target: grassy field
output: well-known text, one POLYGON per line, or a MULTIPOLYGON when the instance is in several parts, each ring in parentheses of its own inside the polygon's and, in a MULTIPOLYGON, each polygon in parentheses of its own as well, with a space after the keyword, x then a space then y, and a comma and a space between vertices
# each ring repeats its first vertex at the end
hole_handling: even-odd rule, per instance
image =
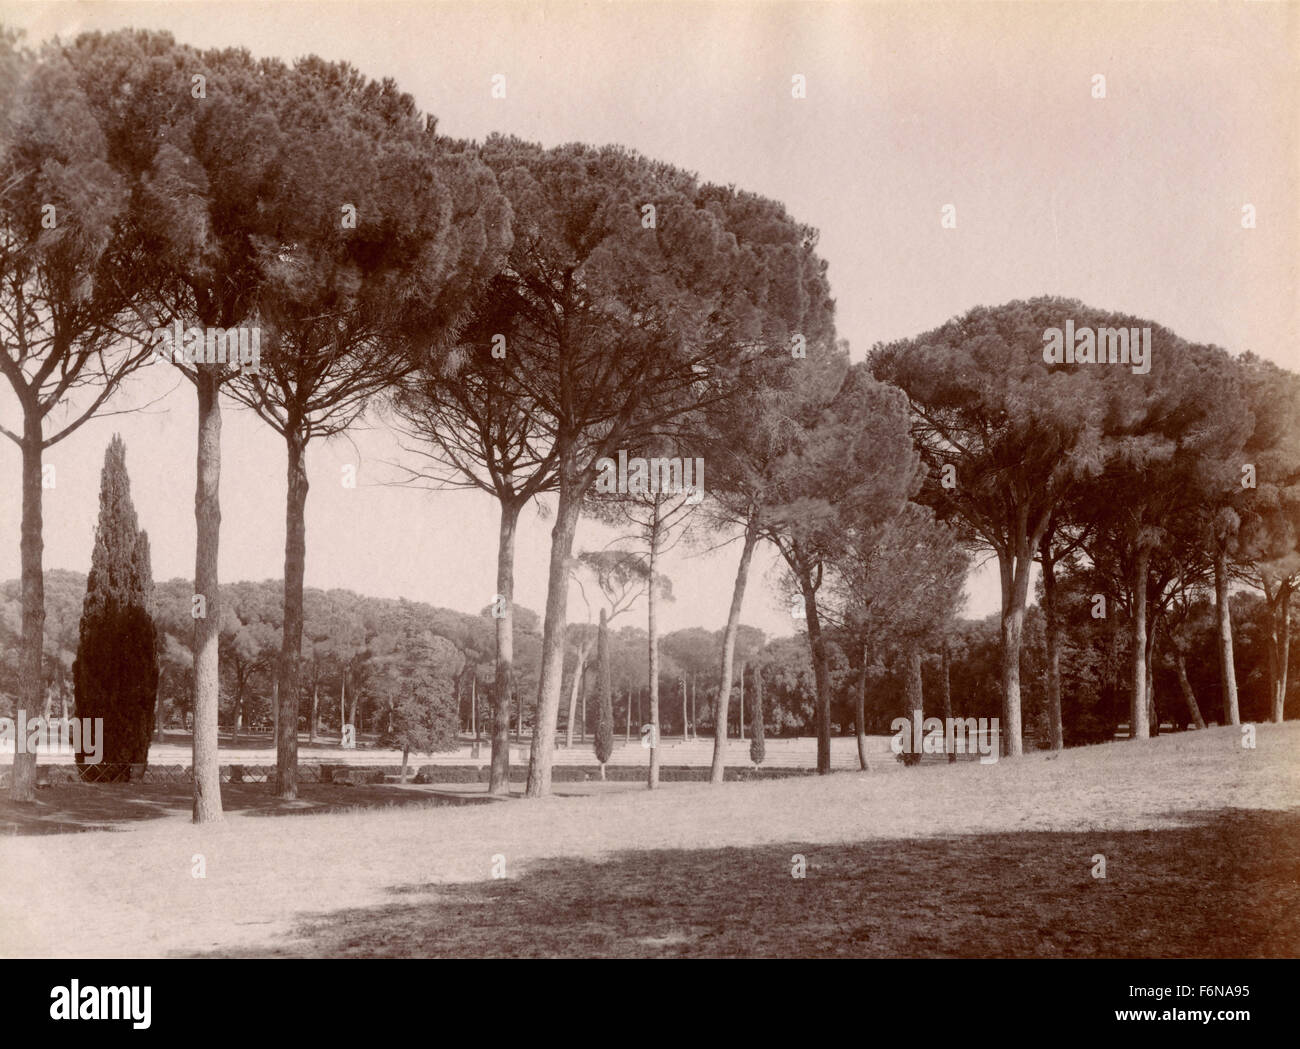
POLYGON ((144 788, 72 787, 25 823, 7 802, 0 811, 12 830, 0 839, 0 954, 55 956, 224 955, 361 956, 1062 956, 1215 957, 1300 955, 1300 724, 1259 725, 1257 749, 1242 749, 1240 731, 1226 727, 1005 761, 726 785, 670 784, 654 794, 626 785, 567 785, 564 797, 487 801, 472 785, 461 790, 318 788, 287 810, 254 786, 226 795, 230 817, 218 827, 192 827, 184 793, 150 798, 144 788), (95 813, 76 812, 75 792, 99 806, 95 813), (108 824, 112 831, 36 833, 108 824), (1098 855, 1105 856, 1105 878, 1093 877, 1098 855), (805 877, 792 877, 799 854, 805 877), (206 876, 192 876, 201 855, 206 876))

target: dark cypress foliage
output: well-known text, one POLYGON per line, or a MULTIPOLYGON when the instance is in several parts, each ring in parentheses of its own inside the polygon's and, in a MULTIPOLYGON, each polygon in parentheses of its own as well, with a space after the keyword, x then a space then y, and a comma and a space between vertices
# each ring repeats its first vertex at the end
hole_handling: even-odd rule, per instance
POLYGON ((761 765, 765 758, 765 745, 763 711, 763 669, 760 665, 755 668, 756 687, 757 691, 752 705, 751 738, 750 752, 751 760, 755 766, 761 765))
POLYGON ((613 723, 611 677, 607 616, 606 610, 601 608, 598 641, 599 711, 594 743, 596 759, 600 765, 601 779, 605 778, 605 765, 612 753, 613 741, 613 723))
POLYGON ((103 718, 103 751, 101 767, 86 764, 82 753, 75 757, 84 778, 97 781, 122 781, 130 779, 131 764, 145 764, 154 723, 158 670, 155 629, 151 613, 153 589, 148 536, 138 528, 126 470, 124 442, 116 434, 107 449, 101 477, 100 510, 80 627, 79 645, 73 668, 76 717, 103 718))

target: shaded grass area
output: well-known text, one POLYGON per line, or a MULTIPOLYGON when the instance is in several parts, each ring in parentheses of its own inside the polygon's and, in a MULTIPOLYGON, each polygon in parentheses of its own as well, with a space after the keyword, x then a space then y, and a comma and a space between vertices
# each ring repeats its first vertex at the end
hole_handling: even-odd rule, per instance
MULTIPOLYGON (((75 781, 56 783, 39 789, 34 803, 14 803, 6 792, 0 792, 0 836, 61 834, 121 829, 155 820, 190 821, 194 791, 190 782, 158 783, 84 783, 75 781)), ((299 783, 297 800, 278 799, 270 782, 222 783, 222 809, 227 817, 321 814, 401 807, 494 804, 505 798, 486 794, 486 770, 481 779, 473 769, 474 775, 463 781, 451 777, 431 783, 299 783)), ((564 776, 556 776, 553 794, 559 798, 645 789, 645 770, 628 768, 604 782, 580 775, 584 770, 569 768, 564 776)), ((707 781, 708 769, 666 770, 662 783, 707 781)), ((752 779, 778 779, 806 774, 801 770, 777 770, 765 775, 747 775, 749 770, 729 770, 728 781, 752 779)), ((523 796, 527 769, 511 779, 509 797, 523 796)))
MULTIPOLYGON (((1295 928, 1300 764, 1300 722, 1257 726, 1257 748, 1244 747, 1241 731, 1229 727, 1000 761, 726 784, 672 783, 653 793, 635 784, 563 784, 555 797, 473 805, 438 804, 435 794, 483 794, 476 785, 380 786, 369 808, 361 785, 280 807, 263 785, 247 787, 253 802, 219 824, 191 825, 188 794, 175 799, 175 817, 115 821, 116 833, 0 834, 0 956, 175 957, 209 952, 310 954, 871 955, 1201 955, 1300 954, 1295 928), (30 900, 94 899, 91 907, 32 909, 30 900), (808 878, 790 879, 790 855, 807 855, 808 878), (1095 854, 1107 856, 1107 881, 1090 878, 1095 854), (507 858, 507 881, 491 881, 499 855, 507 858), (267 819, 260 816, 315 811, 311 819, 267 819)), ((83 788, 85 797, 132 798, 130 786, 83 788)))
MULTIPOLYGON (((74 783, 53 785, 39 790, 34 803, 15 803, 6 796, 0 797, 0 835, 41 835, 117 829, 154 820, 190 820, 194 795, 190 784, 92 784, 74 783)), ((401 806, 489 804, 496 800, 483 793, 424 787, 376 784, 353 785, 301 784, 298 799, 286 800, 276 797, 270 784, 222 784, 222 807, 229 816, 273 816, 315 814, 401 806)))
POLYGON ((202 955, 206 957, 1117 957, 1294 957, 1300 954, 1300 810, 1258 811, 1227 808, 1205 814, 1194 824, 1138 831, 1024 832, 886 839, 840 844, 798 842, 750 847, 619 851, 602 860, 574 857, 531 861, 513 877, 461 884, 413 884, 390 889, 392 903, 314 915, 302 921, 287 942, 202 955), (805 877, 792 877, 795 853, 806 858, 805 877), (1105 856, 1106 878, 1093 877, 1097 854, 1105 856))

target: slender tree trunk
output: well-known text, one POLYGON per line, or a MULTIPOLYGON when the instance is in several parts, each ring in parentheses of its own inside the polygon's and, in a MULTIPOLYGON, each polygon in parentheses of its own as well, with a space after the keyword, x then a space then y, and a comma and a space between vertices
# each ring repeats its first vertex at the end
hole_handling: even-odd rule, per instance
POLYGON ((582 676, 584 672, 590 649, 589 639, 584 639, 575 650, 575 661, 569 698, 565 745, 566 749, 571 749, 573 740, 574 728, 577 719, 577 709, 582 676))
POLYGON ((281 714, 277 744, 277 764, 276 793, 279 798, 292 799, 297 797, 297 731, 303 625, 303 589, 305 570, 305 506, 308 490, 308 483, 305 466, 305 442, 298 433, 294 421, 290 420, 286 442, 288 452, 284 584, 284 617, 280 667, 280 692, 281 714))
POLYGON ((471 678, 471 730, 475 743, 479 742, 480 736, 477 715, 476 683, 477 679, 477 667, 475 667, 474 672, 471 678))
POLYGON ((407 778, 407 769, 409 753, 409 746, 404 745, 402 749, 402 758, 400 776, 400 782, 405 785, 407 778))
POLYGON ((650 755, 646 788, 653 790, 657 788, 659 782, 660 760, 659 738, 660 728, 659 687, 659 640, 657 626, 657 593, 656 578, 660 532, 660 497, 656 497, 653 506, 649 541, 648 582, 648 649, 650 720, 652 725, 650 755))
POLYGON ((745 731, 744 696, 746 664, 743 661, 740 666, 739 682, 738 715, 738 727, 739 737, 742 742, 745 740, 745 731))
POLYGON ((697 675, 693 671, 691 679, 690 693, 691 713, 691 719, 690 719, 692 734, 692 738, 698 739, 698 712, 696 699, 697 685, 697 675))
POLYGON ((945 726, 945 746, 948 764, 955 763, 957 759, 955 749, 949 749, 947 743, 948 738, 947 729, 950 720, 953 716, 950 681, 950 667, 951 663, 949 639, 946 629, 942 639, 941 654, 941 696, 942 714, 945 726))
POLYGON ((631 688, 625 689, 626 710, 625 743, 630 743, 631 711, 631 688))
POLYGON ((496 655, 494 689, 494 705, 489 793, 495 795, 508 793, 510 774, 509 733, 513 687, 513 588, 515 543, 519 507, 517 503, 501 501, 497 569, 497 593, 504 602, 504 615, 496 620, 496 655))
POLYGON ((1266 587, 1267 608, 1269 625, 1269 670, 1271 693, 1271 721, 1281 724, 1284 718, 1289 658, 1289 604, 1292 587, 1291 579, 1280 580, 1275 592, 1269 593, 1266 587))
POLYGON ((1029 553, 1031 546, 1018 551, 1014 559, 1000 555, 1003 607, 1001 622, 1001 679, 1003 698, 1003 754, 1014 757, 1023 754, 1021 703, 1020 659, 1030 571, 1032 563, 1029 553))
POLYGON ((358 712, 359 691, 354 688, 354 693, 348 708, 349 714, 348 719, 348 723, 352 725, 354 729, 354 741, 359 742, 361 727, 357 720, 358 712))
POLYGON ((1289 580, 1285 585, 1280 610, 1281 620, 1279 630, 1279 655, 1280 671, 1274 708, 1274 722, 1281 723, 1284 719, 1285 702, 1288 677, 1290 633, 1289 606, 1292 586, 1289 580))
POLYGON ((242 725, 243 687, 242 682, 237 689, 235 700, 233 705, 232 732, 231 745, 238 745, 240 732, 242 725))
POLYGON ((1154 682, 1153 668, 1154 664, 1155 644, 1158 625, 1158 619, 1153 618, 1148 627, 1146 650, 1144 658, 1146 682, 1146 698, 1148 714, 1148 723, 1152 737, 1159 736, 1159 718, 1155 703, 1154 682))
POLYGON ((1240 725, 1240 719, 1234 657, 1228 582, 1228 557, 1226 549, 1221 548, 1216 551, 1214 568, 1215 582, 1215 597, 1224 715, 1230 725, 1240 725))
POLYGON ((759 537, 757 513, 752 513, 747 521, 741 558, 737 571, 723 642, 714 735, 714 748, 709 781, 715 785, 724 781, 729 701, 735 644, 752 555, 759 537))
POLYGON ((687 692, 686 681, 684 677, 680 678, 681 694, 681 701, 683 720, 683 742, 689 741, 690 727, 690 723, 688 718, 687 701, 687 692))
POLYGON ((804 602, 808 633, 818 697, 817 728, 817 774, 828 774, 831 770, 830 735, 831 691, 828 657, 821 629, 815 591, 809 572, 802 572, 800 580, 804 602))
POLYGON ((1199 706, 1186 671, 1185 655, 1182 646, 1175 641, 1175 656, 1180 688, 1192 720, 1197 729, 1205 729, 1206 725, 1200 711, 1199 706))
MULTIPOLYGON (((907 666, 905 684, 905 690, 907 705, 907 715, 914 725, 923 723, 923 708, 922 654, 919 644, 913 643, 908 648, 906 658, 907 666)), ((904 753, 903 763, 911 767, 919 764, 922 756, 922 739, 913 736, 910 751, 904 753)))
MULTIPOLYGON (((43 567, 42 444, 41 419, 34 406, 25 405, 22 449, 22 499, 20 544, 22 607, 19 690, 19 709, 35 717, 42 704, 43 683, 42 664, 45 613, 43 567)), ((37 754, 15 745, 10 798, 16 802, 35 802, 37 754)))
POLYGON ((309 744, 314 744, 316 740, 317 721, 319 706, 319 681, 313 681, 313 691, 311 713, 309 721, 309 744))
POLYGON ((570 468, 561 470, 560 490, 555 523, 552 530, 547 601, 543 630, 537 711, 526 796, 541 797, 550 793, 562 674, 569 580, 569 560, 580 514, 583 491, 570 468))
POLYGON ((195 511, 197 540, 196 545, 195 594, 205 598, 205 614, 194 622, 192 765, 194 796, 192 819, 196 824, 222 820, 218 743, 220 602, 218 564, 221 513, 219 497, 221 420, 219 400, 219 374, 215 367, 200 366, 195 370, 198 399, 198 434, 195 511))
POLYGON ((868 680, 868 661, 869 655, 867 647, 864 643, 862 650, 862 661, 856 693, 855 724, 857 748, 860 766, 860 770, 867 771, 869 767, 867 759, 865 725, 865 698, 868 680))
POLYGON ((1146 672, 1147 634, 1147 570, 1150 551, 1141 544, 1137 551, 1131 584, 1133 595, 1131 695, 1130 712, 1130 738, 1145 739, 1150 737, 1146 672))
POLYGON ((340 696, 340 743, 341 743, 347 722, 346 713, 346 670, 341 673, 340 679, 341 683, 340 696))
POLYGON ((1043 604, 1047 667, 1047 690, 1050 743, 1052 751, 1060 751, 1064 748, 1061 700, 1061 670, 1060 663, 1061 629, 1057 612, 1055 562, 1051 549, 1051 532, 1045 534, 1040 544, 1040 557, 1043 579, 1043 604))
POLYGON ((161 688, 159 688, 156 695, 155 712, 154 741, 160 743, 165 742, 164 724, 165 718, 165 699, 161 688))

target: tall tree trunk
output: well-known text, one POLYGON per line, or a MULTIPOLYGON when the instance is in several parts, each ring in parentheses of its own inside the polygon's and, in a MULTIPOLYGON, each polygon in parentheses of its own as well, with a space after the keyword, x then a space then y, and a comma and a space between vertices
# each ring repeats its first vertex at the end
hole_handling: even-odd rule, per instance
POLYGON ((828 774, 831 770, 830 734, 831 692, 829 665, 816 602, 816 592, 812 583, 811 574, 806 571, 801 573, 800 584, 802 589, 809 641, 813 664, 818 698, 817 723, 817 774, 828 774))
POLYGON ((1290 633, 1289 604, 1293 582, 1288 578, 1280 581, 1272 594, 1265 590, 1269 625, 1269 668, 1271 699, 1271 720, 1276 723, 1283 723, 1288 674, 1290 633))
POLYGON ((1043 604, 1047 667, 1047 690, 1050 743, 1052 751, 1060 751, 1064 748, 1061 702, 1061 673, 1060 662, 1061 628, 1057 612, 1055 566, 1055 560, 1051 548, 1052 533, 1049 529, 1040 542, 1040 557, 1043 579, 1043 604))
MULTIPOLYGON (((922 655, 919 644, 912 643, 907 650, 906 663, 905 691, 907 706, 907 715, 914 726, 923 722, 924 715, 923 708, 922 655)), ((911 741, 911 749, 904 753, 903 764, 910 766, 919 765, 922 755, 922 740, 915 734, 911 741)))
POLYGON ((282 647, 280 658, 280 694, 281 714, 277 744, 276 795, 281 798, 292 799, 297 797, 297 731, 303 625, 303 590, 305 570, 305 508, 308 486, 305 464, 305 442, 297 431, 294 421, 290 419, 287 438, 287 484, 282 647))
POLYGON ((862 660, 856 692, 855 724, 857 749, 861 771, 868 770, 866 747, 865 720, 865 698, 868 680, 868 647, 864 644, 862 650, 862 660))
POLYGON ((218 746, 220 601, 218 567, 220 523, 221 516, 219 495, 221 420, 219 400, 219 374, 216 366, 196 368, 198 403, 198 429, 195 508, 196 524, 195 594, 205 598, 205 615, 194 620, 192 763, 194 797, 192 818, 196 824, 222 820, 218 746))
POLYGON ((1001 728, 1004 755, 1013 757, 1023 754, 1020 659, 1030 571, 1032 564, 1030 552, 1033 548, 1026 545, 1012 559, 1000 553, 1003 610, 1000 624, 1001 644, 1001 680, 1003 699, 1003 724, 1001 728))
POLYGON ((733 593, 723 640, 714 736, 714 748, 709 781, 715 785, 724 781, 729 701, 735 644, 752 555, 759 537, 758 516, 754 511, 747 520, 742 553, 733 588, 733 593))
POLYGON ((625 743, 630 743, 631 713, 631 691, 630 687, 625 690, 626 710, 625 739, 625 743))
POLYGON ((242 724, 243 692, 243 684, 241 683, 237 689, 233 706, 232 745, 237 745, 239 741, 239 737, 242 724))
POLYGON ((1279 657, 1280 671, 1274 708, 1274 721, 1280 723, 1284 720, 1285 702, 1288 677, 1290 633, 1289 604, 1292 588, 1291 581, 1286 581, 1280 609, 1281 622, 1279 628, 1279 657))
POLYGON ((945 726, 945 746, 948 764, 955 763, 957 759, 955 749, 947 746, 948 735, 947 727, 953 716, 950 681, 950 670, 951 662, 949 638, 945 627, 941 649, 941 696, 942 714, 945 726))
POLYGON ((692 734, 692 738, 698 739, 698 712, 696 700, 697 684, 697 674, 693 671, 691 679, 690 695, 691 709, 691 719, 690 719, 692 734))
POLYGON ((1193 723, 1197 729, 1205 729, 1206 725, 1187 674, 1185 656, 1182 645, 1175 640, 1174 644, 1176 664, 1180 688, 1193 723))
POLYGON ((1158 618, 1152 617, 1148 627, 1146 650, 1144 658, 1146 682, 1146 696, 1148 715, 1148 723, 1152 737, 1159 736, 1159 718, 1155 703, 1154 680, 1153 672, 1156 635, 1159 623, 1158 618))
POLYGON ((1228 556, 1225 548, 1219 548, 1216 552, 1214 569, 1216 616, 1218 633, 1221 679, 1225 718, 1230 725, 1240 725, 1237 685, 1236 682, 1228 582, 1228 556))
POLYGON ((1147 574, 1149 551, 1145 545, 1138 545, 1131 583, 1133 596, 1131 693, 1129 738, 1146 739, 1150 737, 1150 729, 1148 717, 1148 696, 1146 666, 1147 645, 1147 574))
POLYGON ((548 579, 547 605, 544 620, 536 720, 526 796, 539 797, 550 794, 562 674, 569 580, 569 561, 581 509, 583 490, 570 467, 561 469, 559 499, 552 534, 548 579))
POLYGON ((348 708, 349 713, 348 718, 348 723, 352 725, 354 729, 354 738, 356 742, 359 742, 361 727, 358 723, 357 718, 358 709, 359 691, 354 688, 353 696, 348 708))
POLYGON ((309 721, 309 744, 314 744, 316 740, 317 721, 319 706, 319 682, 317 680, 313 682, 313 689, 311 713, 309 721))
POLYGON ((340 693, 340 741, 341 743, 347 722, 346 713, 346 670, 342 670, 340 677, 341 686, 340 693))
POLYGON ((647 788, 653 790, 657 788, 659 781, 660 759, 659 739, 660 725, 659 692, 659 640, 657 628, 657 594, 656 577, 660 531, 660 503, 657 495, 653 504, 649 541, 648 582, 648 649, 650 720, 652 725, 647 788))
MULTIPOLYGON (((19 708, 35 717, 42 704, 43 682, 42 665, 45 612, 43 570, 42 444, 43 436, 40 417, 35 406, 24 405, 24 426, 22 446, 22 498, 20 546, 22 607, 19 689, 19 708)), ((34 802, 37 755, 26 748, 15 745, 10 798, 16 802, 34 802)))
POLYGON ((477 716, 477 703, 476 692, 477 670, 477 666, 471 678, 471 730, 475 743, 478 743, 480 738, 479 727, 477 716))
POLYGON ((569 699, 565 746, 567 750, 572 747, 574 728, 577 718, 577 711, 581 680, 589 654, 590 645, 588 639, 584 639, 575 650, 575 660, 569 699))
POLYGON ((519 507, 517 503, 502 501, 501 506, 497 567, 497 593, 504 602, 504 616, 496 620, 496 658, 494 688, 494 709, 489 794, 508 794, 510 774, 509 735, 513 689, 513 566, 519 507))
POLYGON ((400 779, 401 784, 405 784, 407 779, 407 771, 409 752, 409 745, 403 745, 402 752, 400 779))
POLYGON ((162 743, 165 741, 164 725, 165 717, 165 702, 164 695, 160 686, 156 695, 154 737, 155 742, 162 743))
POLYGON ((739 737, 742 742, 745 740, 745 728, 744 699, 745 677, 746 664, 742 661, 740 667, 739 681, 738 712, 738 729, 739 737))
POLYGON ((689 741, 690 726, 687 707, 687 690, 685 677, 680 678, 681 694, 681 701, 683 721, 683 742, 689 741))

